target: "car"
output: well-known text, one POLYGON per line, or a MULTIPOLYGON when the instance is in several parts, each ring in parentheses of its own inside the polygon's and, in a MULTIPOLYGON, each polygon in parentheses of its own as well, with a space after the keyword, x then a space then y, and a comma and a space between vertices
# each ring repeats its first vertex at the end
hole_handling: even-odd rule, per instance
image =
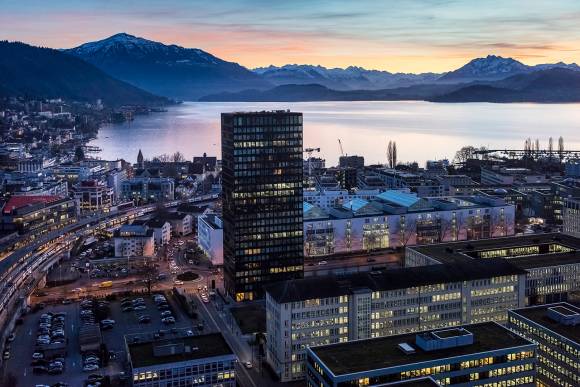
POLYGON ((41 352, 34 352, 32 356, 33 359, 42 359, 44 358, 44 354, 41 352))
POLYGON ((109 319, 105 319, 101 321, 101 324, 111 324, 111 325, 115 324, 115 320, 109 319))
POLYGON ((102 324, 101 326, 101 330, 108 330, 113 329, 114 326, 111 324, 102 324))
POLYGON ((135 311, 140 311, 145 310, 148 308, 144 305, 139 305, 135 307, 134 310, 135 311))
POLYGON ((104 376, 99 374, 91 374, 87 377, 87 381, 91 383, 92 383, 103 380, 104 378, 104 376))
POLYGON ((147 315, 143 315, 138 318, 139 323, 141 323, 143 324, 151 322, 151 317, 147 315))
POLYGON ((326 265, 328 262, 324 260, 322 261, 321 261, 317 264, 320 266, 326 265))
POLYGON ((160 315, 162 316, 160 317, 168 317, 172 316, 172 312, 168 310, 163 310, 165 311, 162 311, 160 315))
POLYGON ((250 362, 248 361, 243 363, 245 368, 247 369, 251 369, 253 368, 253 364, 250 362))
POLYGON ((187 330, 186 333, 187 336, 194 336, 194 334, 192 330, 187 330))
POLYGON ((175 279, 174 284, 180 286, 178 285, 183 285, 184 283, 184 282, 180 280, 176 280, 175 279))
POLYGON ((175 318, 171 317, 166 317, 161 319, 162 322, 167 325, 171 324, 175 324, 175 318))
POLYGON ((9 342, 13 342, 15 339, 15 333, 11 333, 8 338, 7 341, 9 342))
POLYGON ((369 257, 368 259, 367 257, 367 262, 371 263, 372 262, 376 262, 376 259, 369 257))
POLYGON ((121 309, 123 313, 124 312, 129 312, 134 310, 135 309, 131 306, 126 306, 121 309))
POLYGON ((88 372, 95 371, 99 369, 99 366, 95 364, 88 364, 83 367, 83 372, 88 372))
POLYGON ((3 355, 3 359, 6 360, 10 359, 10 352, 8 351, 4 351, 3 355))

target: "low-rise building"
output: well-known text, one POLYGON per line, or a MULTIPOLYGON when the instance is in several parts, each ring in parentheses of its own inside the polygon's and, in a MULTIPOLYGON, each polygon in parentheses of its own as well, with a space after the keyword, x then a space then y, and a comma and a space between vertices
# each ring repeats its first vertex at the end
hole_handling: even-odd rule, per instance
POLYGON ((126 341, 127 353, 133 379, 133 387, 186 386, 196 386, 203 387, 208 386, 236 387, 236 366, 237 358, 223 337, 221 333, 210 334, 144 342, 130 343, 126 341))
POLYGON ((393 190, 388 190, 377 195, 371 200, 356 198, 335 207, 323 208, 305 202, 303 211, 304 223, 304 257, 322 256, 340 253, 375 250, 395 247, 427 244, 451 241, 485 239, 514 235, 515 207, 501 199, 477 196, 468 197, 422 198, 412 193, 393 190))
POLYGON ((193 231, 193 216, 190 214, 178 212, 170 212, 162 215, 162 219, 170 223, 171 227, 171 231, 173 235, 178 236, 183 236, 191 234, 193 231))
POLYGON ((5 232, 12 232, 16 231, 20 234, 33 233, 43 233, 55 230, 76 220, 78 213, 78 209, 75 200, 58 196, 13 196, 3 205, 0 229, 5 232))
POLYGON ((124 225, 114 232, 114 240, 115 256, 120 257, 152 257, 154 254, 155 242, 154 235, 154 231, 145 225, 124 225))
POLYGON ((490 259, 502 259, 508 261, 526 272, 526 305, 531 305, 563 301, 567 301, 570 293, 580 289, 580 239, 569 235, 558 233, 546 233, 517 237, 512 237, 475 241, 438 244, 427 246, 415 246, 407 248, 405 254, 405 267, 429 265, 462 263, 469 264, 478 262, 485 263, 490 259))
POLYGON ((508 327, 522 336, 538 344, 538 385, 547 386, 574 387, 580 385, 580 308, 566 303, 551 304, 531 307, 509 311, 508 327))
POLYGON ((308 387, 376 386, 405 381, 411 383, 416 379, 431 377, 437 381, 439 385, 476 386, 536 386, 536 344, 513 333, 496 323, 489 322, 447 329, 426 331, 415 333, 307 348, 308 375, 307 380, 308 387))
POLYGON ((197 238, 198 244, 201 249, 208 257, 213 266, 223 266, 223 227, 222 220, 215 214, 206 214, 198 217, 197 228, 197 238))
POLYGON ((399 334, 429 329, 445 328, 465 324, 492 321, 507 322, 507 310, 524 306, 525 272, 504 260, 494 260, 484 263, 480 262, 430 266, 360 273, 343 276, 310 277, 273 284, 266 287, 267 335, 267 360, 283 382, 304 378, 306 368, 306 347, 399 334))
POLYGON ((165 245, 169 243, 171 239, 171 224, 164 220, 153 218, 155 219, 141 220, 135 220, 131 225, 144 225, 153 230, 154 238, 156 247, 160 247, 165 245))
POLYGON ((573 198, 568 198, 564 199, 563 214, 563 232, 578 238, 580 238, 580 197, 573 198))

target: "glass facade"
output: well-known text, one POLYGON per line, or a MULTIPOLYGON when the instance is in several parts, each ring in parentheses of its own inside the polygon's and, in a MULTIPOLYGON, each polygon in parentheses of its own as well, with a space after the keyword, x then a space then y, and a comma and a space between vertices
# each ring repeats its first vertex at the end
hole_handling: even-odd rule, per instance
POLYGON ((289 279, 301 278, 303 274, 304 241, 303 236, 303 171, 302 148, 303 135, 302 114, 288 111, 275 111, 271 112, 222 113, 222 171, 225 287, 227 292, 237 301, 251 300, 263 297, 262 286, 267 283, 289 279))

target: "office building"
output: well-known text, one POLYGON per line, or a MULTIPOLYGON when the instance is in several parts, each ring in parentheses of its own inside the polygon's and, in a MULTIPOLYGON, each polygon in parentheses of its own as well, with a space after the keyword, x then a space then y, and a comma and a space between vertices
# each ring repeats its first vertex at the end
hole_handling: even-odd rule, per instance
POLYGON ((580 308, 566 303, 557 303, 531 307, 509 311, 508 327, 522 336, 538 344, 537 356, 538 360, 538 385, 545 386, 574 387, 580 386, 580 308))
POLYGON ((154 231, 145 225, 124 225, 115 231, 113 238, 114 242, 115 256, 120 257, 152 257, 154 254, 155 242, 154 235, 154 231))
POLYGON ((197 229, 197 237, 198 245, 209 259, 212 265, 217 266, 223 266, 223 224, 220 218, 215 214, 206 214, 198 216, 197 229))
POLYGON ((413 193, 394 190, 389 190, 378 194, 370 200, 355 197, 339 206, 321 208, 308 203, 304 203, 304 252, 307 257, 323 256, 338 253, 362 252, 395 247, 429 244, 450 241, 486 239, 513 235, 515 219, 514 206, 507 204, 503 200, 478 196, 466 197, 422 198, 413 193))
POLYGON ((563 232, 578 238, 580 235, 580 197, 576 197, 574 198, 565 198, 563 208, 563 232))
POLYGON ((127 352, 133 380, 133 386, 140 387, 196 386, 203 387, 236 387, 235 365, 238 360, 220 333, 210 334, 143 342, 139 341, 135 343, 126 341, 127 352))
POLYGON ((428 377, 433 378, 439 385, 476 386, 488 387, 501 386, 536 386, 536 344, 513 333, 496 323, 489 322, 448 329, 427 331, 416 333, 308 348, 308 383, 308 387, 334 387, 391 385, 413 385, 414 380, 428 377))
POLYGON ((85 180, 74 185, 72 191, 76 200, 78 200, 81 212, 91 212, 108 211, 114 202, 114 192, 113 188, 109 187, 99 180, 85 180))
POLYGON ((340 156, 339 159, 339 167, 342 168, 351 168, 360 169, 364 168, 364 157, 360 156, 353 155, 351 156, 345 155, 347 156, 340 156))
POLYGON ((440 244, 428 246, 416 246, 407 248, 405 254, 405 266, 410 267, 427 265, 463 263, 487 262, 492 258, 504 259, 526 272, 526 305, 531 305, 563 301, 567 301, 570 293, 580 289, 580 239, 560 233, 547 233, 516 237, 511 237, 486 240, 440 244))
POLYGON ((60 228, 77 220, 78 210, 75 200, 70 198, 63 198, 59 196, 12 196, 4 205, 2 209, 2 215, 0 219, 0 230, 7 232, 17 232, 22 235, 28 233, 46 233, 60 228))
POLYGON ((161 201, 166 200, 174 200, 174 195, 175 187, 174 180, 170 178, 160 177, 146 177, 136 177, 122 181, 121 184, 121 199, 126 200, 161 201))
POLYGON ((446 328, 465 324, 492 321, 507 322, 507 310, 524 306, 525 272, 502 260, 494 260, 486 264, 480 262, 430 266, 360 273, 343 276, 310 277, 266 286, 267 336, 267 361, 283 381, 297 380, 304 377, 306 369, 305 360, 307 347, 392 335, 430 329, 446 328))
POLYGON ((303 273, 302 187, 303 171, 302 146, 302 114, 288 111, 232 113, 222 113, 222 178, 224 253, 224 280, 227 293, 237 301, 250 300, 263 297, 262 286, 267 283, 302 277, 303 273))

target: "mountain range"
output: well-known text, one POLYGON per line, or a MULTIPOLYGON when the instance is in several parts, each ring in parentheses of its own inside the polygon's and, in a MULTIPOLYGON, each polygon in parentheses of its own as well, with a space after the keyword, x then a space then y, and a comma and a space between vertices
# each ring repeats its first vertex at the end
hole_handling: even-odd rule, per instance
POLYGON ((94 102, 100 98, 107 106, 117 106, 130 104, 159 105, 169 103, 167 98, 155 95, 112 77, 88 63, 82 60, 53 49, 35 47, 21 43, 0 41, 0 96, 24 96, 46 98, 62 98, 79 101, 94 102))
POLYGON ((559 63, 530 66, 511 58, 492 55, 474 59, 456 70, 444 73, 395 73, 352 66, 345 68, 326 68, 321 66, 292 64, 278 67, 271 66, 250 70, 236 63, 226 61, 200 49, 168 45, 124 33, 120 33, 102 40, 86 43, 74 48, 58 50, 44 49, 17 43, 4 42, 0 49, 0 93, 27 94, 45 96, 58 94, 83 99, 101 98, 113 104, 124 102, 163 101, 167 98, 186 100, 219 101, 291 101, 334 100, 423 100, 443 102, 465 102, 478 101, 501 102, 531 101, 538 102, 580 102, 574 87, 580 74, 580 65, 559 63))

